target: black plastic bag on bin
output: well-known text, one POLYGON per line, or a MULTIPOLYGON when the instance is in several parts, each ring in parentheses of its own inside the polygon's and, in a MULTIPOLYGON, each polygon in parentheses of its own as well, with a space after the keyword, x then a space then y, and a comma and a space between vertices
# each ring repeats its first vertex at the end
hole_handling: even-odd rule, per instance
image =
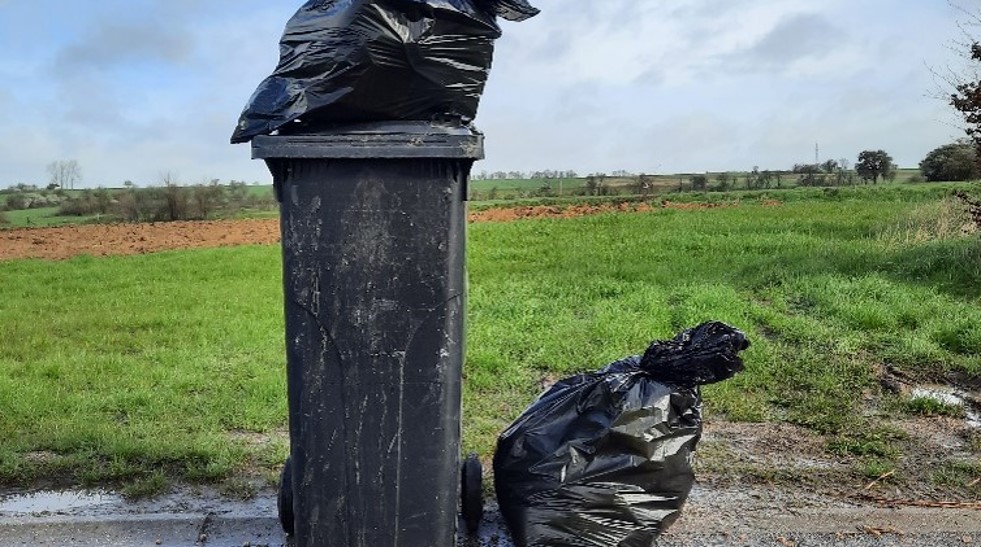
POLYGON ((310 131, 329 124, 393 120, 428 120, 436 118, 457 118, 466 123, 473 119, 491 66, 494 41, 502 34, 495 17, 500 16, 510 20, 524 20, 539 12, 524 0, 310 0, 287 23, 280 45, 281 60, 274 73, 260 84, 242 114, 231 141, 236 144, 273 131, 310 131))
POLYGON ((672 340, 653 342, 643 356, 633 356, 613 363, 595 373, 583 374, 562 380, 541 395, 499 439, 494 460, 495 486, 501 510, 518 547, 652 547, 660 533, 677 518, 694 482, 691 460, 702 429, 700 385, 726 380, 744 368, 738 353, 750 345, 743 333, 722 323, 712 321, 681 333, 672 340))

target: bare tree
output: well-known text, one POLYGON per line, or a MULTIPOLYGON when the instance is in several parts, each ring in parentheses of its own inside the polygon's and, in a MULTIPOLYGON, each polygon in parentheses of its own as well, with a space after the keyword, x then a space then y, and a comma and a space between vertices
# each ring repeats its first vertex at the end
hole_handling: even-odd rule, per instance
POLYGON ((212 179, 208 185, 200 184, 194 187, 191 191, 191 197, 197 210, 196 215, 206 220, 225 203, 225 187, 221 185, 219 179, 212 179))
POLYGON ((948 46, 961 60, 959 66, 948 66, 944 69, 932 69, 937 86, 934 96, 946 102, 961 118, 960 126, 964 131, 977 151, 981 152, 981 42, 978 37, 981 26, 981 10, 967 8, 954 1, 948 0, 949 6, 960 14, 958 24, 962 36, 950 42, 948 46))
POLYGON ((717 188, 721 191, 726 191, 730 189, 735 187, 736 181, 736 177, 728 172, 723 172, 718 174, 716 178, 717 182, 717 188))
POLYGON ((708 180, 708 176, 701 174, 690 177, 690 182, 693 190, 698 191, 703 191, 707 188, 708 180))
POLYGON ((82 179, 81 170, 77 160, 60 160, 48 164, 47 169, 50 176, 50 184, 63 189, 74 189, 74 185, 82 179))
POLYGON ((187 190, 179 185, 175 177, 169 172, 162 176, 161 181, 163 184, 163 196, 165 204, 164 211, 166 220, 172 221, 183 220, 187 218, 187 214, 190 198, 187 190))

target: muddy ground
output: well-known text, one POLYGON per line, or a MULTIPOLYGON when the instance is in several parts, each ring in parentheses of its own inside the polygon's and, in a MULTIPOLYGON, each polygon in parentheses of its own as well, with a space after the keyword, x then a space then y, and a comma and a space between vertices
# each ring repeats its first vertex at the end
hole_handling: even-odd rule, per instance
POLYGON ((252 219, 246 220, 128 224, 92 224, 55 227, 15 229, 0 231, 0 260, 29 258, 50 259, 65 259, 80 255, 100 256, 142 254, 171 250, 259 244, 271 244, 279 241, 279 219, 252 219))

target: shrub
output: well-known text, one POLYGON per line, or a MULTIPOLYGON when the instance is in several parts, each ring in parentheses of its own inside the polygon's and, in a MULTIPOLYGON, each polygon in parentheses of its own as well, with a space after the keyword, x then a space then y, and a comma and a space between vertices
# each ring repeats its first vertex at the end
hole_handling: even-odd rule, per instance
POLYGON ((218 184, 217 181, 213 181, 210 185, 197 185, 191 189, 191 197, 194 207, 194 218, 208 219, 211 215, 225 206, 226 198, 225 187, 218 184))
POLYGON ((92 193, 98 214, 104 215, 110 213, 113 203, 115 200, 113 194, 105 188, 99 187, 92 193))
POLYGON ((549 182, 543 181, 541 186, 533 192, 533 197, 552 197, 556 195, 552 188, 549 182))
POLYGON ((118 195, 115 205, 115 213, 125 221, 136 222, 146 222, 176 220, 171 215, 172 211, 167 200, 165 190, 161 188, 145 188, 141 189, 131 188, 118 195))
POLYGON ((28 205, 26 197, 23 194, 17 193, 8 196, 6 203, 6 208, 9 210, 20 210, 27 209, 28 205))
POLYGON ((232 180, 229 184, 227 191, 228 206, 234 210, 242 209, 245 205, 249 195, 249 191, 246 183, 232 180))
POLYGON ((939 147, 930 152, 920 163, 919 167, 924 177, 929 181, 960 181, 971 180, 978 177, 977 154, 973 146, 967 143, 954 143, 939 147))
MULTIPOLYGON (((23 210, 58 206, 63 199, 54 193, 31 191, 15 191, 8 192, 4 207, 7 210, 23 210)), ((5 203, 0 199, 0 204, 5 203)))
POLYGON ((86 190, 75 197, 70 197, 62 201, 59 205, 58 214, 62 216, 80 216, 103 215, 109 214, 112 210, 112 206, 114 201, 113 195, 106 189, 101 187, 95 190, 86 190))
POLYGON ((793 172, 799 175, 798 185, 806 187, 819 187, 827 185, 827 178, 820 164, 799 164, 794 166, 793 172))
POLYGON ((157 210, 157 220, 165 220, 172 221, 185 220, 190 217, 190 193, 187 188, 171 183, 167 183, 161 190, 160 194, 162 198, 161 203, 162 207, 157 210))
POLYGON ((278 203, 272 195, 265 194, 261 195, 251 194, 248 201, 249 208, 262 211, 271 210, 278 207, 278 203))
POLYGON ((981 200, 977 199, 963 191, 956 191, 953 195, 963 206, 966 214, 977 229, 981 229, 981 200))
POLYGON ((0 226, 9 225, 10 223, 9 219, 4 211, 0 210, 0 226))
POLYGON ((141 210, 138 202, 136 190, 130 189, 118 195, 115 207, 115 213, 123 220, 131 222, 137 222, 142 220, 141 210))
POLYGON ((95 208, 94 201, 89 193, 84 193, 76 197, 70 198, 62 202, 59 206, 57 214, 60 216, 86 216, 95 214, 95 208))
POLYGON ((242 210, 266 210, 273 209, 278 205, 272 195, 251 193, 244 183, 233 182, 230 186, 224 186, 213 180, 210 184, 202 184, 190 187, 183 187, 169 182, 161 187, 139 188, 131 187, 117 193, 113 199, 111 208, 122 220, 130 222, 159 222, 213 218, 219 215, 233 214, 242 210))

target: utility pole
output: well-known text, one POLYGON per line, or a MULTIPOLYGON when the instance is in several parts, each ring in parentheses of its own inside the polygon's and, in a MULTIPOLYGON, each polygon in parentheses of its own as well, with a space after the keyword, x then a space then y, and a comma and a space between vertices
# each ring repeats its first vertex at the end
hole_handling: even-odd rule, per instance
POLYGON ((815 143, 815 165, 820 164, 820 158, 819 160, 820 152, 819 143, 815 143))

